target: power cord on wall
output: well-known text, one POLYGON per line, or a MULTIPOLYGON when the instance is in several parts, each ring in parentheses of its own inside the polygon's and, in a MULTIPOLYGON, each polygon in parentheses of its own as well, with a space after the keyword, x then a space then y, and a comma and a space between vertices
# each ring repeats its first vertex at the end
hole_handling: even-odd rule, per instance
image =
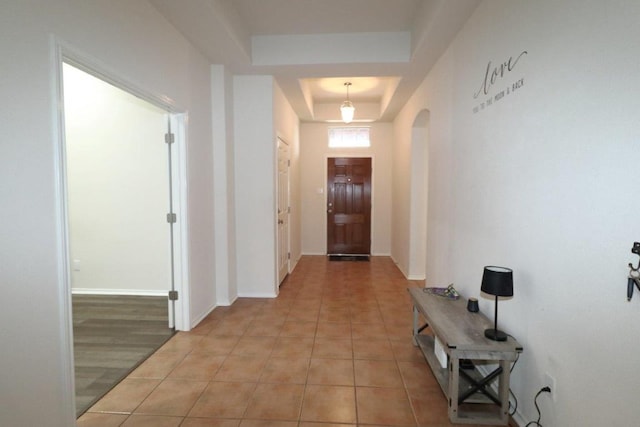
POLYGON ((532 421, 526 424, 525 427, 534 426, 539 427, 543 427, 541 423, 540 425, 541 416, 541 412, 537 402, 538 397, 544 392, 551 393, 551 391, 550 387, 546 386, 545 386, 538 391, 534 399, 534 404, 538 413, 538 417, 536 421, 532 421))
MULTIPOLYGON (((534 399, 534 404, 538 413, 538 418, 536 421, 532 421, 526 424, 525 427, 533 426, 540 427, 545 427, 540 423, 541 419, 541 412, 537 402, 538 397, 544 392, 551 393, 551 387, 545 386, 538 391, 534 399)), ((509 416, 514 416, 517 410, 518 406, 518 401, 516 396, 510 388, 509 393, 512 398, 513 396, 514 403, 512 404, 510 399, 509 404, 510 408, 512 408, 509 413, 509 416)), ((510 370, 511 373, 519 359, 519 352, 510 370)))
MULTIPOLYGON (((513 398, 514 401, 513 408, 509 413, 510 417, 511 416, 515 415, 516 412, 518 407, 518 401, 516 395, 511 391, 513 390, 509 389, 509 393, 513 398)), ((520 355, 520 353, 516 353, 516 358, 513 364, 510 369, 510 373, 512 373, 519 359, 520 355)), ((509 401, 509 406, 511 407, 512 406, 511 401, 509 401)))
MULTIPOLYGON (((526 424, 525 427, 535 426, 538 427, 545 427, 540 423, 541 419, 541 412, 537 402, 538 397, 543 393, 551 393, 551 387, 545 386, 538 391, 534 399, 534 404, 538 413, 538 418, 536 421, 532 421, 526 424)), ((509 412, 509 416, 514 416, 517 411, 518 405, 518 401, 516 396, 510 388, 509 393, 513 399, 514 403, 512 404, 510 399, 509 404, 510 408, 513 408, 509 412)), ((520 357, 520 353, 516 353, 516 358, 513 364, 510 369, 510 373, 513 371, 520 357)))

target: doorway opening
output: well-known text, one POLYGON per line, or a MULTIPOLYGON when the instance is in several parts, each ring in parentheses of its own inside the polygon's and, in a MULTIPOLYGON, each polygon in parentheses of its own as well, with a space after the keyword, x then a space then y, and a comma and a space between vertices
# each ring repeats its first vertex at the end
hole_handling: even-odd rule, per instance
POLYGON ((371 158, 328 158, 327 171, 327 256, 358 256, 369 257, 371 248, 371 180, 372 173, 371 158))
POLYGON ((63 178, 66 195, 65 227, 68 246, 67 261, 73 338, 74 382, 76 416, 80 415, 170 338, 177 328, 183 328, 182 307, 176 300, 183 283, 181 272, 183 259, 181 227, 176 225, 180 206, 180 157, 171 128, 178 126, 178 119, 167 110, 94 76, 85 68, 66 60, 62 64, 64 134, 63 161, 63 178))
POLYGON ((408 278, 412 280, 426 280, 427 251, 427 226, 428 204, 428 146, 430 114, 428 110, 422 110, 415 118, 412 129, 411 150, 410 195, 409 255, 408 278))

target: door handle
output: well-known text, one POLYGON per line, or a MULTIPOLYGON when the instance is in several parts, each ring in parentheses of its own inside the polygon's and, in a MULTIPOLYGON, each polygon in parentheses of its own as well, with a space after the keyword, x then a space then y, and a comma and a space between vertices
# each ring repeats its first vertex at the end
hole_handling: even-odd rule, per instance
POLYGON ((332 209, 328 209, 327 211, 328 213, 332 213, 332 209))

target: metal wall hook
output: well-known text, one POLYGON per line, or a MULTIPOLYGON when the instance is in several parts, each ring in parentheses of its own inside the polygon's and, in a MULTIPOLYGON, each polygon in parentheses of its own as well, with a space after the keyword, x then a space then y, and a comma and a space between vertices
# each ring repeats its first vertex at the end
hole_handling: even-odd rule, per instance
POLYGON ((634 284, 638 289, 640 292, 640 279, 638 278, 634 278, 630 277, 628 278, 627 289, 627 299, 629 302, 632 298, 634 289, 634 284))
MULTIPOLYGON (((640 256, 640 242, 634 242, 631 252, 635 254, 640 256)), ((634 268, 632 263, 630 263, 628 264, 631 270, 635 272, 639 272, 640 270, 640 260, 638 263, 638 267, 634 268)))
MULTIPOLYGON (((628 278, 627 287, 627 299, 629 302, 632 298, 634 289, 634 284, 640 292, 640 260, 637 265, 639 266, 634 268, 632 263, 628 263, 630 270, 628 278)), ((631 252, 640 256, 640 242, 634 242, 631 252)))

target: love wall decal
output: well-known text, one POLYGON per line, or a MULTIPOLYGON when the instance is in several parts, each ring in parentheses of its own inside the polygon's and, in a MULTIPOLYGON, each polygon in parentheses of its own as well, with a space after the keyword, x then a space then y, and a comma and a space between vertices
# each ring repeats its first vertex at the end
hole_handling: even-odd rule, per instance
POLYGON ((491 106, 495 103, 524 86, 524 77, 522 77, 512 80, 503 87, 503 89, 491 96, 492 89, 498 84, 503 83, 503 79, 510 77, 516 67, 523 56, 528 55, 528 51, 525 50, 515 57, 512 56, 495 67, 489 60, 482 82, 477 92, 472 95, 474 100, 478 99, 482 101, 473 107, 473 114, 477 113, 491 106))

